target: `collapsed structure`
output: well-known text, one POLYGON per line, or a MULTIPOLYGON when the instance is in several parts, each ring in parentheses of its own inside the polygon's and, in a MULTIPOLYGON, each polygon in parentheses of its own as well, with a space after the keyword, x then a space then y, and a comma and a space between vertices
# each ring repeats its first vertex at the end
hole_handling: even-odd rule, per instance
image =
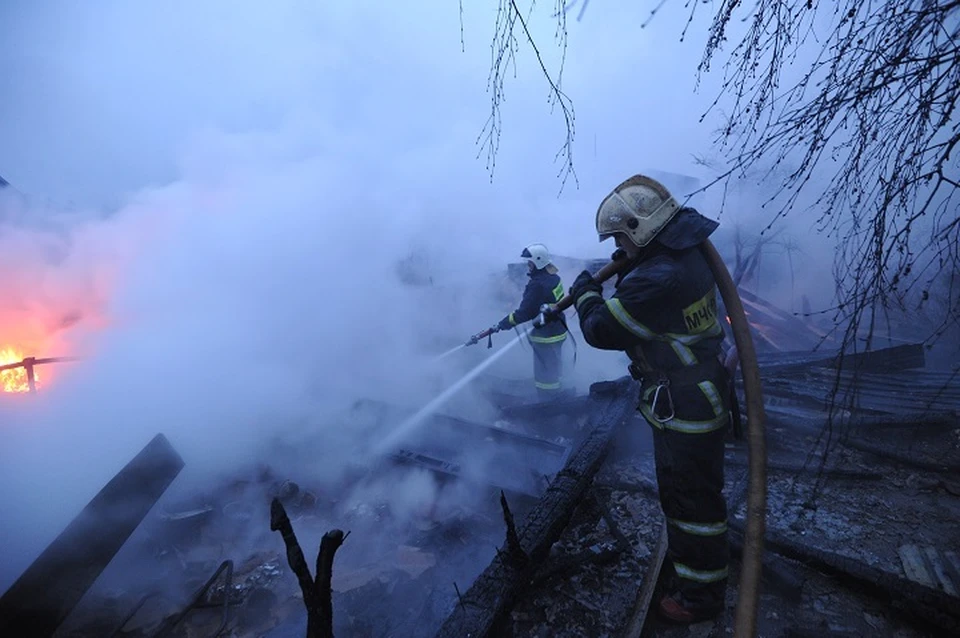
MULTIPOLYGON (((531 391, 489 376, 484 388, 499 412, 495 422, 477 422, 448 414, 431 415, 422 430, 383 458, 352 469, 332 483, 308 484, 269 464, 182 502, 164 501, 150 514, 100 522, 120 542, 98 553, 99 569, 60 569, 80 556, 50 550, 0 600, 0 627, 13 628, 44 592, 38 572, 53 573, 71 593, 36 631, 11 635, 106 636, 293 636, 334 634, 348 636, 640 635, 656 624, 648 613, 665 551, 663 519, 657 504, 652 455, 635 414, 635 388, 629 379, 595 384, 587 394, 540 405, 531 391), (429 478, 437 490, 432 506, 412 514, 376 494, 378 485, 412 475, 429 478), (336 527, 350 532, 337 538, 338 553, 322 551, 315 575, 303 571, 313 552, 296 538, 318 537, 336 527), (129 526, 139 527, 119 553, 129 526), (462 500, 456 490, 467 489, 474 498, 462 500)), ((758 343, 766 402, 771 479, 761 624, 762 635, 933 635, 960 630, 959 485, 953 475, 960 467, 960 381, 954 373, 924 371, 924 347, 913 343, 839 357, 818 328, 746 291, 740 292, 758 343)), ((731 435, 727 452, 727 493, 734 554, 742 548, 746 459, 743 443, 731 435)), ((364 399, 342 418, 371 437, 410 416, 405 407, 364 399)), ((563 271, 596 268, 597 263, 557 259, 563 271)), ((716 626, 729 625, 736 591, 731 587, 729 609, 716 626)), ((657 635, 687 635, 687 630, 656 627, 657 635)), ((166 486, 148 488, 154 503, 166 486)), ((115 503, 127 502, 131 494, 121 489, 115 503)), ((163 476, 180 470, 169 460, 163 476)))

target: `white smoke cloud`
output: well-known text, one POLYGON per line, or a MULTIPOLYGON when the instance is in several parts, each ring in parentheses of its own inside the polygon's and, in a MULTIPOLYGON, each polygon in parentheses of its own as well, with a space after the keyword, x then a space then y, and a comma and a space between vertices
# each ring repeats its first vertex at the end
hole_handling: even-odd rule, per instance
MULTIPOLYGON (((548 113, 545 88, 533 56, 522 54, 503 109, 504 135, 492 185, 475 142, 490 107, 485 89, 493 14, 465 5, 463 53, 458 6, 450 2, 399 3, 103 2, 83 5, 33 3, 0 8, 0 50, 13 61, 0 86, 0 174, 22 190, 79 206, 2 203, 0 340, 26 317, 76 316, 37 355, 78 354, 83 361, 47 369, 49 382, 36 397, 19 397, 0 405, 0 546, 0 590, 18 574, 120 467, 158 432, 164 432, 188 463, 178 483, 195 482, 257 462, 277 434, 325 443, 313 475, 330 475, 364 444, 337 415, 359 397, 417 407, 486 355, 481 346, 440 366, 429 363, 433 356, 497 321, 512 308, 496 300, 498 274, 531 241, 545 241, 555 252, 580 257, 607 257, 613 246, 596 243, 592 219, 599 199, 619 181, 647 165, 683 172, 710 132, 668 122, 700 115, 687 65, 699 52, 673 47, 675 32, 628 29, 643 17, 637 7, 591 12, 583 27, 571 25, 571 62, 563 88, 577 100, 580 187, 559 197, 553 155, 563 138, 562 121, 548 113), (433 287, 401 285, 396 264, 417 250, 427 256, 433 287), (641 60, 649 74, 644 80, 600 72, 616 49, 616 60, 641 60), (691 102, 664 109, 670 95, 688 96, 691 102)), ((623 374, 621 356, 591 350, 581 341, 575 379, 578 385, 623 374)), ((498 366, 498 374, 529 380, 530 352, 517 349, 498 366)), ((533 25, 549 44, 553 26, 545 14, 533 25)), ((456 409, 484 412, 469 390, 456 409)), ((555 67, 558 53, 546 45, 544 58, 555 67)), ((410 478, 413 491, 424 489, 421 478, 410 478)), ((578 273, 561 273, 568 286, 578 273)))

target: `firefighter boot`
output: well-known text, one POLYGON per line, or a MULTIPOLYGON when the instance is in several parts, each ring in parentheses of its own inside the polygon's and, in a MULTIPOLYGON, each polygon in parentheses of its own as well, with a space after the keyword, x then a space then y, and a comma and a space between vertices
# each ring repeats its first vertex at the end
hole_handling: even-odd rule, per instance
POLYGON ((658 607, 660 616, 669 621, 679 624, 691 624, 705 621, 715 618, 723 611, 723 604, 699 604, 684 597, 682 593, 676 592, 664 596, 660 601, 658 607))

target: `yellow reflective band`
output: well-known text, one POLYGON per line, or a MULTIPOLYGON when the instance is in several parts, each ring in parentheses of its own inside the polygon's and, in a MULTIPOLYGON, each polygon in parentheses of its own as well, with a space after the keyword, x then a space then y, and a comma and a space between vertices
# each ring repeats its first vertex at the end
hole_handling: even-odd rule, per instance
POLYGON ((722 329, 718 323, 698 334, 688 335, 673 333, 657 334, 629 314, 617 298, 612 298, 606 302, 609 310, 616 320, 627 330, 641 339, 669 343, 683 365, 693 365, 699 362, 697 357, 689 347, 705 339, 722 334, 722 329))
POLYGON ((582 301, 589 298, 594 297, 603 297, 599 293, 592 291, 582 294, 575 302, 575 305, 578 311, 582 301))
POLYGON ((562 341, 567 338, 567 333, 565 332, 559 335, 549 337, 545 337, 531 336, 530 341, 537 343, 549 344, 550 343, 556 343, 562 341))
POLYGON ((725 412, 720 394, 715 385, 712 381, 704 381, 697 384, 701 391, 712 406, 714 413, 717 417, 725 416, 725 412))
POLYGON ((686 533, 699 536, 714 536, 724 534, 727 530, 727 522, 707 523, 696 523, 667 518, 667 522, 671 525, 686 533))
POLYGON ((514 313, 510 313, 508 317, 509 322, 513 325, 517 325, 514 315, 514 313))
POLYGON ((650 424, 659 429, 667 429, 688 434, 704 434, 718 430, 726 426, 727 422, 727 416, 723 415, 707 421, 693 421, 676 418, 676 417, 664 423, 659 422, 649 405, 644 401, 640 406, 640 411, 650 424))
POLYGON ((693 345, 707 338, 718 336, 723 334, 723 330, 719 323, 715 323, 703 332, 696 334, 665 333, 663 337, 673 340, 678 341, 686 345, 693 345))
POLYGON ((701 583, 711 583, 720 581, 728 577, 728 571, 727 567, 716 570, 696 570, 688 566, 681 563, 674 562, 674 567, 676 572, 679 577, 701 583))
POLYGON ((560 282, 552 291, 556 301, 560 301, 563 298, 564 294, 562 282, 560 282))
POLYGON ((669 343, 681 362, 685 365, 691 365, 695 364, 699 361, 690 348, 680 342, 672 339, 669 343))
POLYGON ((561 382, 547 383, 535 381, 536 388, 546 390, 555 390, 561 388, 561 382))
POLYGON ((634 319, 624 308, 618 298, 612 298, 606 302, 607 307, 616 320, 627 330, 642 339, 649 340, 656 340, 658 335, 642 324, 634 319))

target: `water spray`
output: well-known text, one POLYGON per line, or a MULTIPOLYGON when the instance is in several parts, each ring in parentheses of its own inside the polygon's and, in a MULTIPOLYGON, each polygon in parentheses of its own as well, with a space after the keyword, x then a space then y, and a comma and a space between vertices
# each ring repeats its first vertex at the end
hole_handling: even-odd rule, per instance
MULTIPOLYGON (((478 343, 485 338, 488 339, 487 348, 492 350, 492 335, 500 331, 499 327, 494 326, 472 336, 466 343, 456 346, 432 359, 433 364, 439 362, 448 356, 466 347, 474 345, 478 343)), ((518 335, 521 336, 519 332, 518 330, 518 335)))
MULTIPOLYGON (((527 329, 505 344, 500 349, 471 370, 455 383, 437 396, 413 415, 402 422, 387 436, 374 447, 374 453, 379 456, 387 453, 401 441, 408 436, 420 426, 426 418, 488 368, 525 337, 531 329, 527 329)), ((458 345, 458 349, 464 347, 458 345)))
MULTIPOLYGON (((568 294, 555 304, 547 304, 542 307, 539 315, 531 327, 519 333, 499 350, 488 358, 398 426, 384 439, 375 446, 374 451, 377 455, 385 454, 399 442, 422 424, 425 418, 434 412, 443 404, 512 348, 526 338, 533 329, 550 321, 559 319, 563 312, 573 305, 574 299, 568 294)), ((602 283, 624 269, 630 262, 625 259, 619 259, 610 262, 594 275, 595 280, 602 283)), ((477 344, 484 339, 488 339, 488 348, 492 348, 492 335, 500 331, 499 327, 494 326, 473 336, 464 344, 441 355, 438 360, 463 347, 477 344)))
POLYGON ((450 355, 463 349, 467 344, 461 344, 454 347, 435 357, 431 361, 432 363, 436 363, 444 359, 450 355))

